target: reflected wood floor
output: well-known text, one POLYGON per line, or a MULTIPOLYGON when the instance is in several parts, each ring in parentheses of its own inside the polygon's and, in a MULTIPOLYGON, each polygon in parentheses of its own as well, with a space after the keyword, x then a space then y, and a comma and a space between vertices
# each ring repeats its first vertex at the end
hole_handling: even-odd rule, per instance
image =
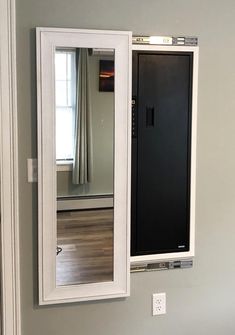
POLYGON ((62 212, 57 212, 57 245, 63 249, 56 257, 56 281, 57 285, 68 285, 97 282, 113 281, 113 209, 98 209, 96 210, 86 210, 62 212))

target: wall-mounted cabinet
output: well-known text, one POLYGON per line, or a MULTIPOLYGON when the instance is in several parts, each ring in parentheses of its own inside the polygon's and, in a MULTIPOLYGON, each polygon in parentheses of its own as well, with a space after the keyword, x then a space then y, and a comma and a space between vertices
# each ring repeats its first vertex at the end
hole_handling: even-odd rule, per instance
POLYGON ((174 46, 133 45, 132 82, 132 118, 133 122, 132 133, 132 221, 131 250, 132 262, 152 262, 157 260, 189 257, 194 255, 195 196, 196 141, 197 93, 198 47, 174 46))
POLYGON ((184 258, 194 255, 195 185, 196 151, 196 115, 198 52, 197 47, 176 46, 132 45, 131 32, 46 28, 37 28, 38 147, 38 184, 39 304, 48 304, 125 297, 129 295, 130 253, 132 263, 149 262, 165 259, 184 258), (132 116, 131 111, 131 75, 132 79, 132 116), (131 131, 132 135, 132 155, 131 150, 131 131), (131 192, 132 196, 132 215, 131 210, 131 192), (130 218, 132 227, 130 236, 130 218))

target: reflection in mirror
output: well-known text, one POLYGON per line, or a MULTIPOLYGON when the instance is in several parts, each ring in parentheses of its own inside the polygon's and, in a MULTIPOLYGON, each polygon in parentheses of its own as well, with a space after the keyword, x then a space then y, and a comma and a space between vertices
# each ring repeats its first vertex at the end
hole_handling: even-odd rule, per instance
POLYGON ((55 52, 56 131, 57 194, 57 234, 56 267, 56 286, 113 281, 113 243, 114 213, 113 209, 114 131, 114 50, 108 49, 101 50, 82 48, 57 48, 55 52))

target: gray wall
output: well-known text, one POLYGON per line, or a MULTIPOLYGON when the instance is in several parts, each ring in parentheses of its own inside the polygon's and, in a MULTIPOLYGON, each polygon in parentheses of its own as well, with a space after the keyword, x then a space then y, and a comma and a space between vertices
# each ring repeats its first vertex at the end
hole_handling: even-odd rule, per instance
POLYGON ((21 259, 22 301, 22 319, 23 335, 93 335, 173 335, 231 335, 235 334, 235 143, 235 42, 235 0, 203 0, 150 0, 144 1, 118 0, 66 0, 17 0, 17 41, 19 136, 20 215, 21 259), (48 26, 132 30, 135 34, 196 35, 200 40, 199 106, 198 127, 196 230, 196 255, 193 269, 131 274, 131 297, 125 300, 94 302, 39 308, 36 301, 37 278, 36 252, 37 248, 36 232, 37 228, 37 186, 27 183, 26 158, 36 156, 36 104, 35 81, 35 26, 48 26), (167 314, 163 316, 151 317, 151 294, 158 291, 167 293, 167 314))
POLYGON ((90 55, 89 58, 89 73, 91 96, 92 125, 93 147, 93 173, 91 182, 83 185, 76 185, 72 183, 72 172, 57 172, 57 196, 92 195, 100 195, 113 194, 113 134, 114 125, 113 121, 114 107, 114 92, 99 92, 99 60, 109 60, 114 59, 113 57, 90 55))

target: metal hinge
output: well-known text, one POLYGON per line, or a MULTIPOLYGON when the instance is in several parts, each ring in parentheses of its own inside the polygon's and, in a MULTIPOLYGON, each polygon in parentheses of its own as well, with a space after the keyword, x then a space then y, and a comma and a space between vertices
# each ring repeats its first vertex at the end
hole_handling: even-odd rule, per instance
POLYGON ((187 260, 183 260, 165 261, 161 261, 152 263, 136 264, 132 264, 131 267, 131 272, 159 271, 160 270, 179 269, 191 268, 193 265, 193 260, 191 259, 185 259, 187 260))
POLYGON ((133 44, 145 44, 160 45, 164 45, 183 46, 197 46, 198 44, 198 38, 196 37, 180 37, 162 36, 133 36, 132 41, 133 44))

